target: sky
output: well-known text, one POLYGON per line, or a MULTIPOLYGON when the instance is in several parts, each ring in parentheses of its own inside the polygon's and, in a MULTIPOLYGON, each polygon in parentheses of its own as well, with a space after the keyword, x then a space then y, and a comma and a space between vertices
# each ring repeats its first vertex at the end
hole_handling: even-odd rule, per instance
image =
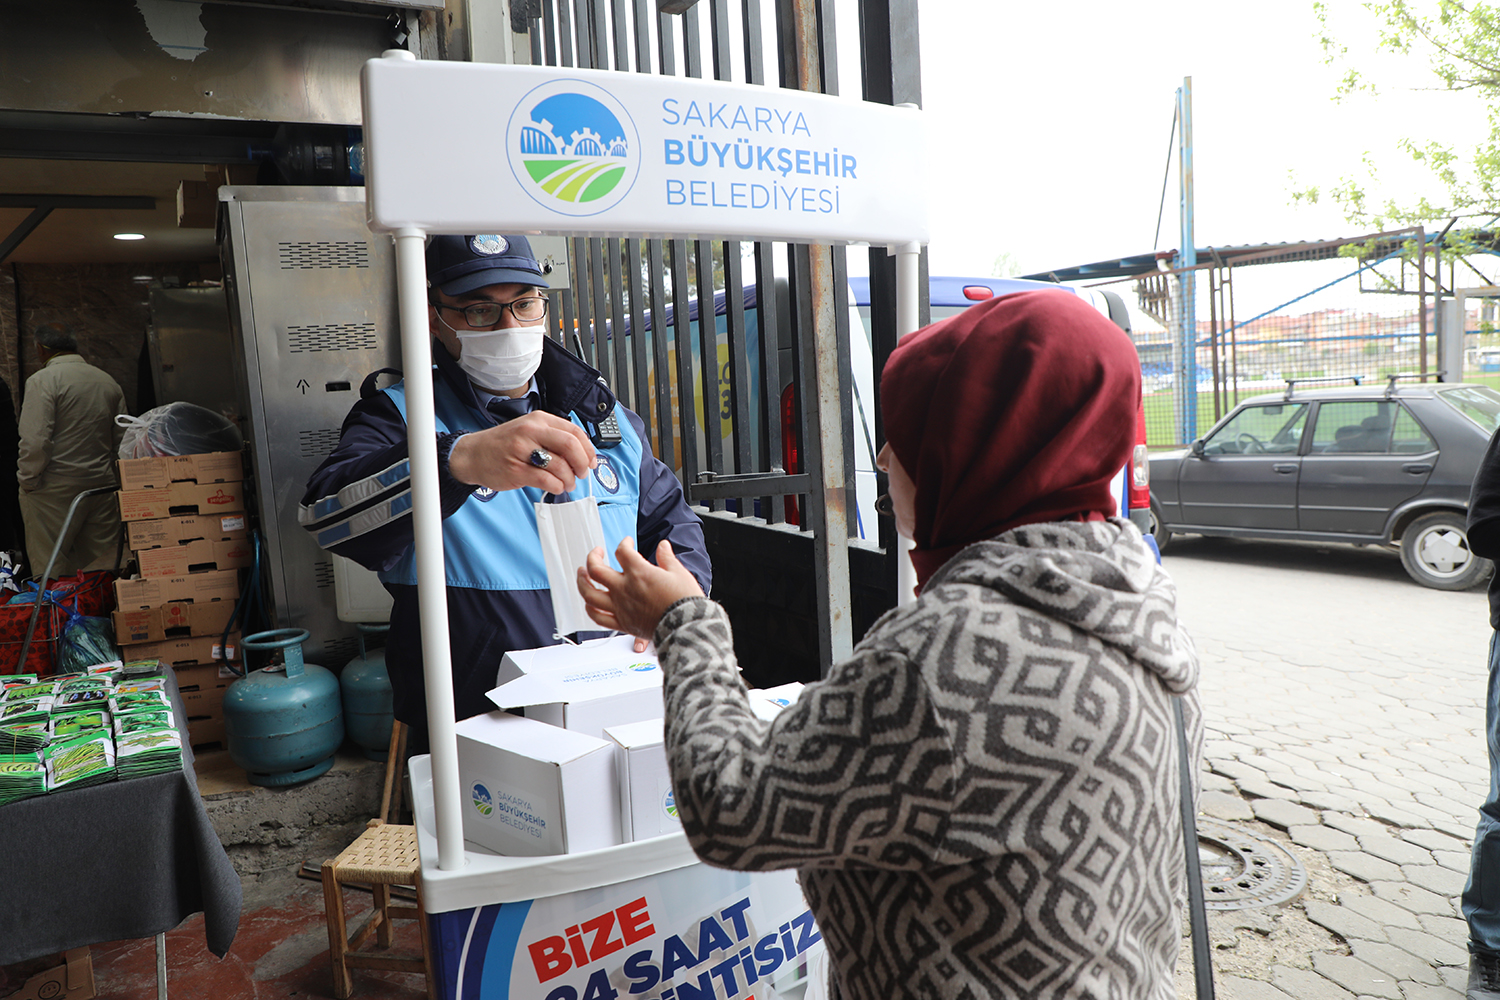
POLYGON ((1332 25, 1357 64, 1385 86, 1380 96, 1334 100, 1342 69, 1326 65, 1311 0, 1263 0, 1255 6, 1208 2, 1144 6, 1084 0, 1058 5, 929 0, 920 6, 923 102, 932 134, 942 136, 946 164, 966 165, 929 186, 931 273, 989 276, 1005 253, 1021 274, 1180 246, 1175 150, 1160 239, 1154 242, 1177 89, 1191 76, 1196 244, 1200 246, 1328 239, 1368 231, 1346 221, 1335 203, 1292 204, 1292 191, 1315 185, 1327 190, 1348 175, 1368 179, 1361 159, 1368 150, 1381 170, 1375 188, 1406 198, 1435 188, 1396 146, 1402 138, 1468 143, 1485 134, 1484 114, 1474 98, 1435 90, 1423 58, 1376 55, 1373 23, 1355 0, 1328 0, 1332 25))

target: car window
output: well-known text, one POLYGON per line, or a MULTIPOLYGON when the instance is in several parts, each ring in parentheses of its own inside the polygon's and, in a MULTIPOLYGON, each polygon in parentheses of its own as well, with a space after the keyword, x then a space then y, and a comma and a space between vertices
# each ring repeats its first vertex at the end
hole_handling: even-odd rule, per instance
POLYGON ((1392 430, 1397 417, 1402 411, 1401 405, 1393 400, 1359 400, 1353 401, 1324 402, 1320 406, 1313 434, 1311 453, 1387 453, 1391 450, 1392 430))
POLYGON ((1500 426, 1500 393, 1485 386, 1465 386, 1451 389, 1440 390, 1436 393, 1439 399, 1481 427, 1487 435, 1493 435, 1500 426))
POLYGON ((1204 455, 1246 455, 1271 453, 1288 454, 1297 452, 1308 410, 1308 404, 1276 403, 1272 404, 1245 406, 1205 440, 1204 455))
POLYGON ((1401 406, 1394 423, 1391 447, 1391 452, 1398 454, 1421 454, 1437 450, 1436 442, 1415 419, 1405 406, 1401 406))

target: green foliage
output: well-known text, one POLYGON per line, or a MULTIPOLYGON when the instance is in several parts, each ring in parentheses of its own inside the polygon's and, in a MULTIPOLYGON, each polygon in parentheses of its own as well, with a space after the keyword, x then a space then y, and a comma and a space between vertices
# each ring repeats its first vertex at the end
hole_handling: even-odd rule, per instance
MULTIPOLYGON (((1378 176, 1369 153, 1365 153, 1362 177, 1347 178, 1331 188, 1308 187, 1292 195, 1295 201, 1314 203, 1327 196, 1340 207, 1349 220, 1382 229, 1449 219, 1459 220, 1482 219, 1481 226, 1500 213, 1500 8, 1475 0, 1374 0, 1360 4, 1378 31, 1377 52, 1423 59, 1443 91, 1479 93, 1487 107, 1488 135, 1475 149, 1462 152, 1436 141, 1422 145, 1406 139, 1398 145, 1412 160, 1426 168, 1442 187, 1445 196, 1438 202, 1422 196, 1410 202, 1391 198, 1376 200, 1368 191, 1378 176)), ((1348 48, 1340 42, 1333 15, 1346 13, 1350 8, 1314 0, 1314 8, 1326 61, 1345 70, 1335 96, 1339 99, 1361 92, 1376 93, 1378 88, 1351 59, 1348 48)))

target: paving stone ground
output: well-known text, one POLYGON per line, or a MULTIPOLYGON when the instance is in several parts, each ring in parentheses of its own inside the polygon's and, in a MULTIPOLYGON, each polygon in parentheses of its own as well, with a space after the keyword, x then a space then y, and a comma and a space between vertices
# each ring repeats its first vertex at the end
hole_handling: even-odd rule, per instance
MULTIPOLYGON (((1466 929, 1457 911, 1478 807, 1488 782, 1482 725, 1489 612, 1483 589, 1452 594, 1423 588, 1408 580, 1394 550, 1174 537, 1163 562, 1178 584, 1180 611, 1201 652, 1207 737, 1202 812, 1282 844, 1309 868, 1309 886, 1300 899, 1272 910, 1214 912, 1209 923, 1218 996, 1227 1000, 1354 1000, 1461 1000, 1466 973, 1466 929)), ((1190 952, 1186 940, 1177 983, 1180 997, 1194 996, 1190 952)))

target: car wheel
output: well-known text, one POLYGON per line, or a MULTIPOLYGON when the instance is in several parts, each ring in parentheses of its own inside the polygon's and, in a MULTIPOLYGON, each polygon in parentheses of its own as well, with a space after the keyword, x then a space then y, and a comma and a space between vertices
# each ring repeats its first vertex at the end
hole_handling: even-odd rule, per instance
POLYGON ((1487 576, 1493 566, 1490 560, 1477 556, 1469 549, 1463 516, 1454 513, 1440 512, 1422 516, 1409 524, 1401 538, 1400 553, 1404 568, 1417 583, 1436 589, 1457 591, 1468 589, 1487 576))
POLYGON ((1150 517, 1150 533, 1156 541, 1157 548, 1159 553, 1165 553, 1172 535, 1163 522, 1157 501, 1152 497, 1149 507, 1150 517))

